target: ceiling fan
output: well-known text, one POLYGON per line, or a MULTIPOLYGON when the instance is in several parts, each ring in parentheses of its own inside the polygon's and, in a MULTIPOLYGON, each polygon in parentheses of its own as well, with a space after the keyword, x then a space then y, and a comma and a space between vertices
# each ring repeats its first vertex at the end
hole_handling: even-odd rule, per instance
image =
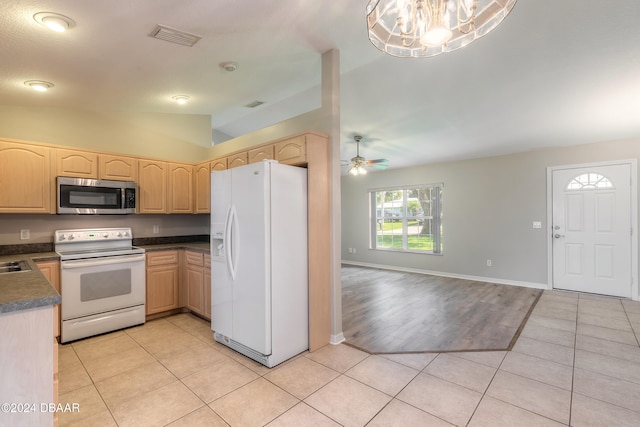
POLYGON ((362 135, 354 135, 354 139, 357 145, 357 151, 356 156, 350 159, 350 161, 344 161, 346 166, 350 166, 348 172, 349 174, 356 175, 362 175, 367 174, 366 167, 374 167, 380 169, 385 169, 389 166, 382 164, 388 162, 388 159, 383 159, 367 160, 359 154, 359 144, 362 139, 362 135))

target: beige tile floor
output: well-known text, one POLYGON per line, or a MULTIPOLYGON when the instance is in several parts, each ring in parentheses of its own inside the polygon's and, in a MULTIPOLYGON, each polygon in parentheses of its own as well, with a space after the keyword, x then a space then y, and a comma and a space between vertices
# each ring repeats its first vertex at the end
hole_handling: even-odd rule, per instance
POLYGON ((60 413, 60 426, 365 426, 596 426, 640 426, 640 302, 554 291, 545 291, 512 351, 371 355, 345 345, 327 346, 313 353, 305 353, 273 369, 268 369, 214 342, 207 322, 186 313, 149 322, 141 326, 61 346, 59 353, 59 390, 61 403, 79 403, 80 413, 60 413))

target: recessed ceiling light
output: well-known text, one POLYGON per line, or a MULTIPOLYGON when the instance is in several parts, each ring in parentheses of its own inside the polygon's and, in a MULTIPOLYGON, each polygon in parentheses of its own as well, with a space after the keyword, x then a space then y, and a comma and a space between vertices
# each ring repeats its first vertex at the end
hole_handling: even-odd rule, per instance
POLYGON ((237 70, 238 66, 239 65, 235 62, 224 62, 219 64, 219 67, 224 70, 228 72, 233 72, 237 70))
POLYGON ((50 29, 57 32, 63 32, 71 28, 75 27, 75 21, 68 17, 56 13, 50 12, 40 12, 33 16, 34 20, 40 24, 45 26, 50 29))
POLYGON ((54 86, 54 84, 49 82, 37 80, 28 80, 30 81, 25 81, 24 84, 28 86, 37 91, 43 92, 54 86))
POLYGON ((175 95, 177 96, 173 96, 172 99, 179 104, 182 105, 186 104, 190 97, 186 95, 175 95))

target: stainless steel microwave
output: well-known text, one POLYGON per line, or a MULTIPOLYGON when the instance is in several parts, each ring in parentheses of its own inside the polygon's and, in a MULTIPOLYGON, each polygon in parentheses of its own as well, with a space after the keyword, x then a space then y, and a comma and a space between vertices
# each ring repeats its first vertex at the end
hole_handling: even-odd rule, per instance
POLYGON ((136 191, 137 187, 135 182, 88 179, 67 177, 57 177, 57 214, 128 214, 136 212, 136 191))

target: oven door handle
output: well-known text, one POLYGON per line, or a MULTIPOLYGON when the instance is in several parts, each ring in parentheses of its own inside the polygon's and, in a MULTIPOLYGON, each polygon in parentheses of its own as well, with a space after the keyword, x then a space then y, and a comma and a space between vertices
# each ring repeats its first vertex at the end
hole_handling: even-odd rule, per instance
POLYGON ((67 269, 80 268, 105 265, 138 262, 145 260, 145 254, 136 254, 134 255, 127 255, 112 257, 95 258, 89 259, 61 261, 61 269, 67 269))

